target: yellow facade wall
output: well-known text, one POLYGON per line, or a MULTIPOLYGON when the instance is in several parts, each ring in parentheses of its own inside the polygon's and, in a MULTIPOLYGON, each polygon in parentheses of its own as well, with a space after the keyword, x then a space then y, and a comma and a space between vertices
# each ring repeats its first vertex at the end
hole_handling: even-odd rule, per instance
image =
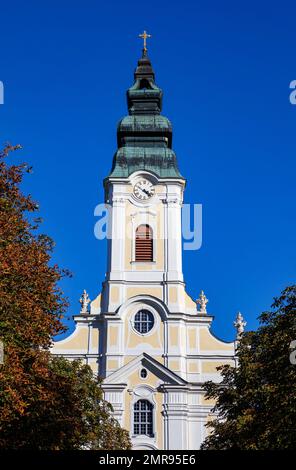
POLYGON ((170 346, 175 347, 179 346, 178 345, 179 337, 179 328, 178 326, 174 326, 170 325, 169 328, 169 342, 170 346))
POLYGON ((112 286, 111 289, 110 298, 113 304, 114 303, 118 303, 119 301, 119 287, 117 286, 112 286))
POLYGON ((172 303, 177 303, 178 299, 178 292, 177 287, 170 287, 169 290, 169 301, 172 303))
POLYGON ((88 327, 78 327, 78 332, 74 331, 74 333, 68 338, 66 340, 58 341, 54 345, 56 349, 67 350, 82 350, 86 351, 88 348, 88 327))
POLYGON ((99 329, 93 327, 91 335, 91 344, 93 349, 98 349, 99 345, 99 329))
POLYGON ((101 306, 101 294, 100 294, 91 302, 91 306, 93 306, 95 308, 100 308, 101 306))
POLYGON ((119 366, 118 361, 117 359, 108 359, 107 364, 108 371, 109 370, 119 369, 118 368, 119 366))
POLYGON ((198 362, 196 361, 194 362, 189 362, 188 365, 188 372, 191 373, 198 373, 199 371, 198 362))
MULTIPOLYGON (((133 355, 135 356, 125 356, 123 360, 123 364, 125 365, 135 358, 138 355, 133 355)), ((161 356, 154 356, 153 354, 153 358, 158 362, 163 365, 164 365, 164 358, 161 356)))
POLYGON ((179 371, 180 369, 180 364, 179 360, 169 360, 169 368, 173 371, 179 371))
POLYGON ((220 341, 213 336, 207 328, 201 328, 200 331, 200 349, 204 351, 219 350, 223 350, 232 351, 233 349, 233 343, 228 344, 221 341, 220 341))
POLYGON ((108 342, 111 347, 114 346, 116 346, 118 341, 118 327, 116 326, 109 326, 108 331, 108 342))
POLYGON ((202 372, 205 373, 216 373, 217 371, 217 367, 228 364, 232 365, 232 362, 223 361, 203 361, 202 364, 202 372))
POLYGON ((196 302, 187 294, 185 290, 184 291, 185 299, 185 303, 186 307, 192 309, 196 309, 196 302))
POLYGON ((189 347, 192 351, 193 350, 197 349, 197 329, 195 328, 189 328, 188 331, 188 337, 189 347))
POLYGON ((200 400, 201 405, 210 406, 214 406, 215 404, 215 400, 213 399, 206 399, 204 395, 201 395, 200 400))
POLYGON ((144 335, 138 335, 135 331, 131 330, 127 332, 127 347, 130 348, 136 348, 141 344, 146 344, 154 348, 161 348, 162 346, 163 330, 163 325, 164 324, 160 323, 159 328, 154 330, 155 331, 151 334, 146 336, 144 335))
POLYGON ((158 287, 128 287, 126 291, 126 298, 129 299, 136 296, 141 295, 149 295, 153 296, 162 300, 162 288, 158 287))

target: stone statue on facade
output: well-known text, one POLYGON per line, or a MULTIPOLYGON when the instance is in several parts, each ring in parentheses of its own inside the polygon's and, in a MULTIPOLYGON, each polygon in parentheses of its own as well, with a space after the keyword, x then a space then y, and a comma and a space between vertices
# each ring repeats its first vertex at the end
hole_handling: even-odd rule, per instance
POLYGON ((203 290, 201 290, 199 297, 196 302, 199 307, 199 310, 198 310, 200 314, 206 314, 207 312, 207 307, 208 300, 205 295, 203 290))
POLYGON ((89 309, 88 306, 90 302, 90 299, 86 291, 87 290, 84 290, 82 295, 79 301, 81 305, 80 315, 81 314, 87 314, 89 313, 89 309))
POLYGON ((236 339, 239 340, 244 332, 245 327, 247 324, 242 315, 239 311, 237 314, 237 315, 236 319, 233 324, 237 331, 236 339))

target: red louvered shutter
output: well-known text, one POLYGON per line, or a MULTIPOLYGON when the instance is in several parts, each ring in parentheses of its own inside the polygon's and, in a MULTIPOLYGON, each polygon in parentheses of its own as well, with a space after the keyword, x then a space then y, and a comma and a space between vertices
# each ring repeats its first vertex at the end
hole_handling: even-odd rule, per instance
POLYGON ((140 262, 153 261, 153 244, 152 229, 147 225, 141 225, 137 228, 136 233, 135 258, 136 262, 140 262))

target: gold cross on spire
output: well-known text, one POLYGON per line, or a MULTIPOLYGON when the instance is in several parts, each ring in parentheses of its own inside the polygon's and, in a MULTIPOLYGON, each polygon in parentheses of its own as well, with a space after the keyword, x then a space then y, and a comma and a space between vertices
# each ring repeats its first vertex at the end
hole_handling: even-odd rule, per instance
POLYGON ((151 36, 149 33, 148 35, 145 29, 143 33, 138 36, 143 39, 143 48, 144 52, 147 52, 147 47, 146 47, 147 45, 146 40, 147 42, 147 38, 151 38, 151 36))

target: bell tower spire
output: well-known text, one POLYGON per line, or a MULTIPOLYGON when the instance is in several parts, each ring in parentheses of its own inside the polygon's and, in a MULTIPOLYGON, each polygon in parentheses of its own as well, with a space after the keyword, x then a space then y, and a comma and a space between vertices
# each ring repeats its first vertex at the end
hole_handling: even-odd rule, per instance
POLYGON ((162 90, 155 84, 155 74, 150 60, 147 54, 147 49, 144 48, 142 56, 138 61, 138 63, 134 73, 134 84, 127 90, 127 98, 128 110, 130 115, 138 115, 142 114, 149 115, 159 115, 162 109, 162 90))
POLYGON ((147 48, 145 43, 142 56, 138 61, 137 66, 134 72, 134 83, 127 91, 127 101, 128 115, 121 119, 118 125, 117 132, 117 142, 118 148, 114 156, 111 172, 105 182, 111 177, 116 178, 129 177, 133 172, 141 170, 150 171, 158 177, 169 178, 176 178, 184 180, 179 171, 176 156, 172 148, 172 126, 168 118, 161 115, 163 94, 162 89, 155 83, 155 73, 147 53, 147 48))

